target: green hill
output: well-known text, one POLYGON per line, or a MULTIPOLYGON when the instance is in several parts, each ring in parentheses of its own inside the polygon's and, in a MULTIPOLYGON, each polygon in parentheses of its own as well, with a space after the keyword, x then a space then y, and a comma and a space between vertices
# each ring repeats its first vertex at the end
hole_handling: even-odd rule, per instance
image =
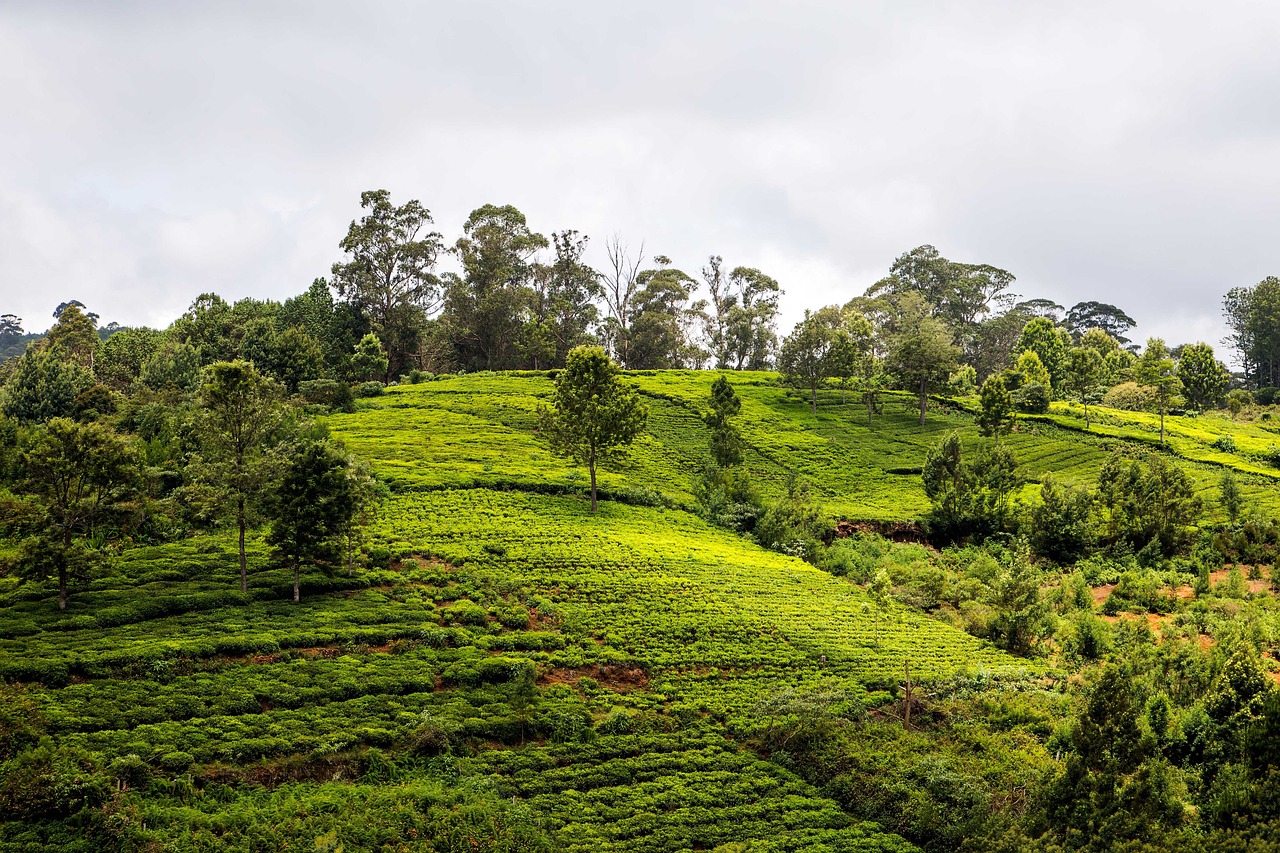
MULTIPOLYGON (((916 610, 882 602, 848 581, 710 526, 690 511, 707 441, 700 414, 711 374, 678 372, 632 375, 651 407, 649 430, 624 460, 605 466, 599 514, 586 509, 583 472, 551 454, 534 429, 538 404, 552 389, 546 374, 476 374, 389 389, 353 414, 329 416, 328 426, 393 488, 368 536, 384 566, 336 574, 304 573, 302 604, 289 603, 290 579, 254 542, 250 593, 239 593, 232 542, 220 535, 127 550, 112 575, 94 582, 59 614, 48 590, 7 585, 0 600, 0 676, 23 685, 4 694, 12 715, 32 713, 51 740, 27 754, 33 778, 53 780, 44 810, 0 827, 0 850, 96 849, 107 842, 61 818, 80 797, 107 796, 117 821, 95 831, 166 849, 329 849, 327 832, 347 849, 469 849, 467 838, 490 838, 494 850, 709 850, 735 842, 760 851, 912 850, 904 839, 859 821, 785 763, 764 761, 747 747, 781 724, 802 731, 815 695, 851 719, 887 706, 908 662, 916 679, 1007 681, 1026 691, 1044 690, 1045 665, 1018 659, 916 610), (114 770, 115 792, 82 791, 66 781, 87 752, 114 770)), ((971 416, 957 406, 940 406, 920 427, 910 398, 893 395, 869 424, 862 406, 825 391, 817 416, 767 374, 730 374, 740 396, 748 469, 764 494, 779 496, 792 472, 806 479, 829 516, 862 520, 918 520, 928 507, 917 472, 926 448, 951 429, 976 437, 971 416)), ((1117 440, 1146 441, 1149 422, 1109 410, 1087 435, 1063 408, 1007 439, 1027 475, 1091 481, 1117 440)), ((1189 420, 1175 425, 1171 447, 1207 491, 1222 464, 1239 469, 1250 497, 1270 507, 1272 472, 1243 454, 1265 450, 1268 429, 1189 420), (1223 430, 1238 434, 1239 453, 1204 450, 1223 430)), ((1017 737, 1030 774, 1046 756, 1045 733, 1017 737)), ((985 735, 955 735, 956 751, 991 749, 985 735)))

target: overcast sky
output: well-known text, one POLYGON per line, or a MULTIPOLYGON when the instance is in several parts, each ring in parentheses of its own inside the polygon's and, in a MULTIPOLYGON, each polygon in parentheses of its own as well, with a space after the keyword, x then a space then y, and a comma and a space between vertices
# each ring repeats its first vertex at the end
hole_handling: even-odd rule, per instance
POLYGON ((451 243, 469 211, 485 203, 515 204, 542 233, 573 227, 593 237, 595 261, 613 232, 696 273, 709 253, 764 270, 783 283, 783 331, 807 308, 847 300, 881 277, 898 253, 928 242, 953 259, 996 264, 1018 275, 1016 292, 1071 303, 1092 299, 1116 303, 1140 321, 1135 336, 1220 342, 1220 295, 1280 271, 1280 3, 1057 3, 646 2, 154 3, 2 0, 0 24, 0 312, 16 312, 30 329, 46 329, 57 302, 77 297, 108 321, 166 326, 201 292, 283 300, 327 272, 364 189, 387 188, 396 202, 419 198, 451 243))

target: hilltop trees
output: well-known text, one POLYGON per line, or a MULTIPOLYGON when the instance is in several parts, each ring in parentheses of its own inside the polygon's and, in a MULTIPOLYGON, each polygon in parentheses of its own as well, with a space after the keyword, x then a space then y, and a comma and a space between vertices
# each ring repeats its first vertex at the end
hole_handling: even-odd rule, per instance
POLYGON ((999 443, 1000 436, 1011 431, 1016 422, 1014 410, 1013 398, 1007 388, 1003 377, 999 375, 992 375, 983 383, 980 394, 980 410, 976 420, 979 431, 983 436, 992 437, 999 443))
POLYGON ((915 293, 908 293, 897 301, 898 312, 890 333, 886 367, 904 387, 918 392, 921 426, 925 423, 929 385, 944 382, 955 368, 960 349, 952 343, 952 336, 945 325, 930 314, 927 303, 915 293))
POLYGON ((623 385, 618 378, 618 368, 600 347, 580 346, 569 352, 566 368, 557 375, 552 407, 541 409, 539 415, 540 429, 556 452, 587 465, 590 473, 592 513, 597 509, 596 467, 598 462, 632 442, 644 428, 648 413, 633 387, 623 385))
POLYGON ((1061 383, 1063 392, 1074 396, 1082 404, 1086 429, 1089 425, 1088 401, 1090 397, 1101 383, 1105 367, 1104 360, 1096 349, 1086 346, 1077 346, 1070 349, 1067 356, 1066 368, 1061 383))
POLYGON ((438 308, 441 297, 439 279, 433 271, 443 247, 441 234, 425 230, 432 222, 430 212, 414 199, 398 207, 392 204, 387 189, 362 192, 360 206, 368 211, 360 220, 352 222, 340 247, 350 258, 332 266, 333 283, 339 293, 363 314, 391 353, 385 379, 390 381, 417 346, 423 317, 438 308))
POLYGON ((247 592, 247 568, 245 540, 250 510, 272 475, 276 461, 267 453, 267 441, 284 416, 274 384, 263 378, 253 365, 243 361, 217 362, 208 368, 197 399, 203 412, 200 424, 205 458, 198 470, 202 477, 230 499, 238 531, 239 566, 242 592, 247 592))
POLYGON ((830 355, 839 323, 839 310, 834 307, 828 307, 813 313, 806 311, 804 318, 783 341, 778 360, 778 367, 786 383, 809 391, 812 413, 817 414, 817 390, 833 373, 830 355))
POLYGON ((776 340, 773 329, 778 309, 778 298, 782 291, 777 281, 757 269, 740 266, 725 274, 721 256, 711 256, 701 273, 710 295, 709 305, 705 315, 706 339, 717 368, 758 370, 766 368, 776 340))
POLYGON ((1224 298, 1223 314, 1231 333, 1229 340, 1237 352, 1248 376, 1259 387, 1280 387, 1280 278, 1270 276, 1252 287, 1238 287, 1230 289, 1224 298))
POLYGON ((710 445, 713 460, 718 467, 725 468, 740 464, 743 460, 741 435, 730 419, 741 411, 741 401, 725 376, 721 375, 711 385, 710 410, 703 418, 711 432, 710 445))
POLYGON ((1165 439, 1165 416, 1174 399, 1182 387, 1175 364, 1164 341, 1159 338, 1150 338, 1136 365, 1136 374, 1141 383, 1154 389, 1154 407, 1159 416, 1160 442, 1163 446, 1165 439))

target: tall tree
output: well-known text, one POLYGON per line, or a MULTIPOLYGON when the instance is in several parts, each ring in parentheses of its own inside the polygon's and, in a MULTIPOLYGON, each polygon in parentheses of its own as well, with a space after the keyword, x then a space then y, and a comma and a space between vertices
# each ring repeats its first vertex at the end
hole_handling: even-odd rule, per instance
POLYGON ((874 330, 869 320, 860 312, 850 309, 841 310, 839 326, 835 329, 834 338, 828 355, 830 375, 840 380, 843 404, 846 390, 855 382, 864 383, 875 372, 874 355, 874 330))
POLYGON ((659 255, 654 258, 654 267, 640 272, 636 279, 638 289, 632 299, 627 349, 629 358, 628 367, 634 369, 660 369, 681 367, 699 359, 689 335, 689 327, 702 316, 702 303, 689 301, 696 282, 684 272, 672 266, 669 258, 659 255))
POLYGON ((332 266, 333 283, 339 294, 358 308, 389 350, 390 359, 385 380, 389 382, 403 367, 410 353, 415 351, 423 319, 438 309, 441 302, 440 282, 433 270, 443 247, 441 234, 427 230, 432 223, 430 212, 414 199, 400 206, 393 205, 388 190, 371 190, 361 194, 361 205, 367 212, 360 220, 352 222, 340 246, 348 259, 332 266))
POLYGON ((1049 373, 1051 386, 1055 391, 1060 387, 1067 370, 1067 354, 1071 341, 1070 337, 1065 331, 1054 326, 1052 321, 1044 317, 1035 317, 1026 324, 1014 349, 1015 353, 1034 351, 1049 373))
POLYGON ((355 518, 359 504, 355 481, 351 473, 353 461, 328 441, 304 441, 291 455, 280 482, 273 491, 268 503, 271 525, 267 538, 277 554, 292 570, 294 603, 300 601, 300 572, 302 563, 324 563, 332 566, 340 560, 341 540, 355 518))
POLYGON ((931 385, 944 382, 956 366, 959 350, 952 342, 952 335, 945 325, 930 314, 927 303, 917 294, 906 294, 897 300, 897 311, 891 329, 886 367, 897 379, 901 386, 918 393, 921 426, 925 423, 928 390, 931 385))
POLYGON ((570 349, 583 343, 599 313, 593 301, 603 294, 599 274, 583 261, 588 238, 571 230, 552 233, 553 256, 549 263, 535 265, 531 279, 530 317, 525 325, 525 344, 526 359, 535 370, 548 365, 562 366, 570 349))
POLYGON ((247 565, 245 539, 250 511, 275 472, 276 461, 268 452, 268 442, 284 415, 276 386, 264 378, 252 364, 242 361, 213 363, 207 369, 197 397, 204 414, 201 425, 205 463, 198 471, 201 476, 226 494, 233 503, 233 513, 237 525, 241 590, 247 593, 247 565))
POLYGON ((1224 315, 1231 332, 1228 340, 1239 355, 1246 372, 1258 387, 1280 387, 1280 278, 1270 276, 1252 287, 1233 287, 1224 298, 1224 315))
POLYGON ((1097 349, 1086 346, 1075 346, 1068 351, 1066 367, 1061 384, 1063 392, 1073 396, 1082 404, 1086 429, 1090 426, 1088 406, 1090 396, 1095 393, 1102 381, 1105 369, 1105 364, 1097 349))
POLYGON ((523 214, 516 207, 487 204, 471 212, 453 251, 463 266, 463 275, 452 282, 447 296, 446 315, 455 336, 457 359, 469 369, 504 369, 518 366, 523 314, 532 299, 531 282, 535 268, 533 260, 537 252, 548 247, 548 240, 542 235, 531 231, 523 214))
POLYGON ((757 269, 739 266, 725 274, 721 256, 711 256, 707 265, 701 271, 710 296, 705 323, 705 336, 718 368, 761 370, 766 368, 777 338, 774 329, 778 308, 778 298, 782 291, 777 281, 757 269))
POLYGON ((1181 383, 1183 395, 1191 405, 1200 410, 1212 408, 1221 404, 1230 380, 1230 373, 1215 357, 1213 349, 1208 343, 1197 343, 1182 347, 1177 364, 1177 376, 1181 383))
POLYGON ((634 388, 620 383, 618 368, 600 347, 579 346, 570 352, 565 369, 558 374, 550 408, 542 408, 539 415, 540 429, 556 452, 587 465, 591 484, 591 512, 597 509, 597 463, 631 443, 644 428, 648 413, 634 388))
POLYGON ((778 366, 784 382, 809 391, 812 413, 817 414, 817 391, 833 373, 831 354, 841 317, 839 307, 829 306, 813 313, 806 311, 804 319, 797 323, 791 334, 784 339, 780 352, 778 366))
POLYGON ((49 347, 59 349, 65 357, 74 360, 89 371, 93 373, 95 357, 101 345, 96 323, 96 315, 86 313, 81 303, 75 301, 58 306, 61 310, 54 313, 58 321, 50 328, 44 344, 49 347))
POLYGON ((1125 334, 1136 325, 1136 321, 1125 312, 1111 304, 1094 301, 1076 303, 1068 310, 1064 325, 1077 342, 1089 330, 1100 330, 1124 345, 1131 343, 1125 334))
POLYGON ((21 454, 25 473, 22 489, 36 500, 40 510, 33 534, 24 541, 18 565, 27 577, 57 576, 60 610, 67 607, 70 582, 101 560, 100 553, 86 544, 104 524, 120 523, 133 496, 137 473, 136 460, 129 443, 100 423, 79 424, 64 418, 54 418, 43 428, 36 431, 32 444, 21 454))
POLYGON ((607 349, 625 368, 632 367, 629 355, 629 338, 631 327, 631 314, 634 301, 641 287, 639 276, 644 263, 644 244, 633 255, 618 235, 606 240, 606 250, 609 263, 603 275, 603 296, 609 315, 604 326, 605 337, 608 343, 607 349))
POLYGON ((1165 440, 1165 416, 1173 401, 1181 390, 1182 384, 1178 376, 1175 364, 1163 339, 1150 337, 1136 367, 1138 381, 1155 389, 1155 407, 1160 419, 1160 442, 1163 446, 1165 440))
POLYGON ((972 264, 953 261, 943 257, 932 245, 923 245, 903 254, 890 267, 890 276, 872 287, 872 291, 893 295, 915 291, 931 306, 934 316, 948 324, 961 337, 966 337, 973 326, 989 312, 992 304, 1014 283, 1015 277, 1007 271, 987 264, 972 264))

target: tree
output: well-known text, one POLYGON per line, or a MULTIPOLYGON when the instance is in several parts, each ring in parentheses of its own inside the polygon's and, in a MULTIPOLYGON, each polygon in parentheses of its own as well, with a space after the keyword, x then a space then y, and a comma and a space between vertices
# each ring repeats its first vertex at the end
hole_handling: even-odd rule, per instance
POLYGON ((633 255, 617 235, 605 241, 609 265, 603 275, 603 296, 609 316, 605 324, 605 336, 609 344, 608 349, 625 368, 632 368, 629 353, 629 339, 631 328, 631 314, 634 300, 640 289, 639 275, 644 261, 644 245, 633 255))
POLYGON ((1057 390, 1061 384, 1068 367, 1068 347, 1071 343, 1070 338, 1064 331, 1055 327, 1052 321, 1044 317, 1035 317, 1025 325, 1014 350, 1019 354, 1030 351, 1035 353, 1049 374, 1049 386, 1057 390))
POLYGON ((76 361, 67 358, 57 346, 33 347, 17 360, 17 367, 4 385, 0 408, 4 415, 25 423, 42 423, 56 417, 70 417, 75 413, 75 398, 93 384, 93 376, 76 361))
POLYGON ((600 347, 580 346, 569 352, 566 367, 557 375, 551 408, 541 408, 539 415, 540 429, 550 442, 554 451, 588 466, 591 485, 591 512, 597 509, 596 465, 632 442, 644 428, 648 412, 634 387, 623 385, 618 378, 619 370, 600 347))
POLYGON ((982 536, 1004 529, 1010 520, 1009 498, 1018 485, 1015 460, 1007 448, 998 445, 977 453, 972 461, 966 459, 957 433, 950 433, 928 451, 922 470, 923 485, 932 505, 927 521, 931 535, 944 539, 953 539, 971 535, 982 536))
POLYGON ((1040 493, 1041 501, 1032 507, 1028 516, 1027 534, 1036 553, 1042 557, 1064 564, 1072 563, 1089 554, 1097 539, 1097 530, 1093 520, 1094 495, 1083 486, 1065 486, 1058 483, 1051 474, 1046 474, 1042 482, 1040 493))
POLYGON ((1189 475, 1181 468, 1165 459, 1163 455, 1154 454, 1146 461, 1127 459, 1118 452, 1107 459, 1099 473, 1098 486, 1099 503, 1107 510, 1109 533, 1113 541, 1125 540, 1136 549, 1143 548, 1154 540, 1165 555, 1172 555, 1186 542, 1189 530, 1201 516, 1202 506, 1189 475))
POLYGON ((1139 382, 1155 389, 1155 407, 1160 419, 1160 442, 1163 446, 1165 440, 1164 422, 1166 414, 1182 385, 1176 371, 1175 364, 1163 340, 1159 338, 1150 338, 1136 366, 1136 373, 1139 382))
POLYGON ((136 460, 130 445, 106 426, 96 423, 82 424, 63 418, 53 418, 44 428, 36 431, 32 445, 21 454, 25 473, 21 489, 37 501, 39 511, 32 535, 25 539, 18 562, 25 577, 57 576, 60 609, 66 609, 69 593, 69 582, 87 574, 101 559, 101 552, 87 544, 103 526, 118 522, 127 515, 136 479, 136 460))
POLYGON ((1215 357, 1212 346, 1205 342, 1183 346, 1177 362, 1177 378, 1181 383, 1183 395, 1191 405, 1200 410, 1217 407, 1222 401, 1230 379, 1230 373, 1215 357))
POLYGON ((447 298, 446 316, 455 337, 455 351, 459 362, 469 369, 504 369, 518 366, 523 313, 532 300, 531 284, 536 268, 532 258, 550 244, 543 235, 530 231, 524 214, 511 205, 498 206, 487 204, 471 212, 453 249, 463 268, 463 276, 451 280, 447 298))
POLYGON ((1068 353, 1066 369, 1062 379, 1062 391, 1073 396, 1082 404, 1086 429, 1090 426, 1088 406, 1090 396, 1095 393, 1101 382, 1105 366, 1103 359, 1096 349, 1085 346, 1071 347, 1068 353))
POLYGON ((1137 322, 1125 312, 1113 305, 1094 301, 1076 303, 1068 311, 1064 324, 1072 336, 1077 341, 1090 330, 1098 330, 1108 335, 1123 345, 1131 342, 1124 336, 1137 322))
POLYGON ((817 413, 817 390, 832 373, 833 367, 829 357, 835 338, 840 319, 840 310, 833 305, 812 313, 807 310, 804 318, 783 341, 779 357, 778 366, 784 382, 809 391, 813 415, 817 413))
POLYGON ((690 304, 689 299, 696 282, 684 272, 672 266, 670 259, 664 256, 655 256, 655 267, 641 271, 636 278, 637 289, 630 307, 630 329, 627 342, 628 367, 634 369, 663 369, 683 366, 695 356, 688 332, 689 325, 701 318, 702 305, 697 302, 690 304))
POLYGON ((279 557, 292 569, 294 603, 300 601, 300 567, 304 562, 334 564, 339 561, 342 537, 349 529, 358 511, 356 484, 351 474, 353 462, 328 441, 304 441, 291 455, 280 482, 273 491, 268 506, 271 524, 267 539, 279 557))
POLYGON ((164 339, 161 332, 147 327, 125 328, 112 335, 103 343, 95 368, 95 373, 102 382, 118 390, 123 390, 141 376, 143 365, 160 350, 164 339))
POLYGON ((1238 520, 1243 504, 1243 494, 1235 477, 1230 469, 1225 467, 1219 480, 1220 502, 1223 508, 1227 513, 1230 523, 1234 525, 1238 520))
POLYGON ((376 376, 385 375, 388 366, 389 360, 377 335, 372 332, 364 336, 356 346, 350 360, 352 374, 358 380, 368 380, 376 376))
POLYGON ((1233 287, 1224 298, 1223 313, 1231 333, 1228 340, 1239 355, 1246 373, 1257 387, 1275 387, 1280 385, 1280 278, 1270 276, 1252 287, 1233 287))
POLYGON ((16 349, 25 334, 22 325, 23 320, 15 315, 6 313, 0 316, 0 360, 12 355, 19 355, 22 353, 16 349))
POLYGON ((45 340, 45 346, 62 351, 65 357, 73 360, 92 373, 94 368, 95 357, 101 344, 96 325, 96 315, 84 313, 82 304, 75 301, 58 306, 62 309, 54 314, 58 321, 50 328, 45 340))
POLYGON ((372 190, 361 193, 361 207, 368 211, 359 221, 353 221, 339 246, 349 259, 332 266, 333 283, 339 293, 364 315, 391 353, 384 380, 389 382, 404 364, 408 354, 415 350, 422 318, 437 310, 441 302, 440 281, 433 271, 443 247, 441 234, 426 230, 432 223, 430 212, 414 199, 398 207, 393 205, 388 190, 372 190))
POLYGON ((711 256, 707 266, 702 269, 702 276, 711 297, 705 323, 705 334, 717 368, 748 369, 759 370, 766 368, 776 337, 773 329, 778 307, 778 297, 782 292, 777 282, 757 269, 738 266, 725 275, 721 256, 711 256))
POLYGON ((957 363, 959 350, 952 342, 952 335, 943 323, 930 315, 927 304, 918 295, 910 294, 898 299, 897 312, 890 338, 886 367, 904 388, 916 390, 919 396, 920 424, 925 424, 928 388, 931 384, 945 382, 957 363))
POLYGON ((571 230, 552 233, 553 258, 550 264, 536 264, 532 277, 532 294, 529 321, 525 324, 526 357, 534 369, 540 369, 546 362, 562 366, 569 350, 585 341, 588 329, 596 320, 599 312, 592 301, 602 295, 600 275, 582 260, 589 239, 571 230))
POLYGON ((945 259, 932 245, 923 245, 899 256, 891 266, 890 276, 871 288, 875 292, 898 295, 908 292, 918 293, 931 308, 933 315, 963 335, 989 312, 990 305, 1016 281, 1012 273, 990 265, 962 263, 945 259))
POLYGON ((238 533, 239 563, 242 592, 247 592, 247 566, 245 540, 249 511, 275 472, 275 461, 267 452, 267 444, 283 415, 276 386, 264 378, 251 363, 239 361, 217 362, 207 368, 197 397, 204 414, 200 424, 206 460, 197 473, 231 497, 238 533))
POLYGON ((725 468, 742 463, 742 440, 739 432, 729 419, 741 411, 741 402, 727 378, 721 375, 711 385, 710 410, 703 418, 711 432, 710 445, 713 459, 718 467, 725 468))
POLYGON ((865 381, 875 370, 873 351, 874 331, 870 322, 863 314, 855 310, 849 309, 841 312, 839 325, 835 330, 828 357, 830 375, 839 379, 843 404, 846 391, 855 380, 865 381))
POLYGON ((976 420, 981 435, 994 438, 998 444, 1001 435, 1009 433, 1013 428, 1016 422, 1012 395, 1009 391, 1002 376, 993 374, 983 383, 980 395, 980 410, 976 420))

